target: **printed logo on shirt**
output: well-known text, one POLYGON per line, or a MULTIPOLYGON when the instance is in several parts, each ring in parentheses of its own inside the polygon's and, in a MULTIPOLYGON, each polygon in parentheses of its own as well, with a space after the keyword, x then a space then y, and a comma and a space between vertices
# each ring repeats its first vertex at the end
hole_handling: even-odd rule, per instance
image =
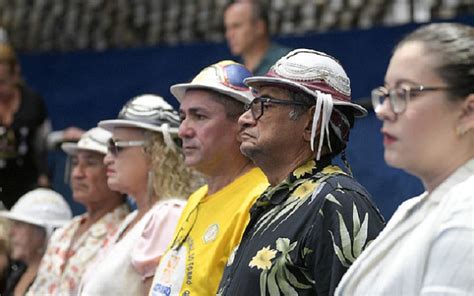
POLYGON ((218 224, 213 224, 209 226, 204 235, 203 238, 204 243, 209 243, 215 240, 217 236, 219 231, 219 227, 218 224))

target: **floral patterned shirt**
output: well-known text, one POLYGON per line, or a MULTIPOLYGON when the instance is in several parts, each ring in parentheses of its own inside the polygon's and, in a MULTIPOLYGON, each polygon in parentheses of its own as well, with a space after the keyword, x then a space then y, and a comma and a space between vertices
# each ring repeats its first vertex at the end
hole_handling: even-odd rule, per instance
POLYGON ((257 201, 251 210, 251 218, 240 244, 229 259, 217 295, 332 295, 338 283, 345 272, 366 246, 374 239, 384 226, 384 220, 370 199, 367 191, 338 167, 330 164, 330 158, 317 162, 310 160, 292 172, 288 178, 274 187, 269 187, 257 201))
POLYGON ((27 292, 27 296, 36 295, 77 295, 79 283, 84 272, 88 266, 94 259, 101 249, 107 246, 110 239, 115 233, 122 222, 130 211, 128 205, 123 204, 105 215, 95 223, 77 239, 74 245, 70 245, 77 229, 86 218, 87 213, 74 218, 68 225, 55 231, 50 239, 46 252, 41 261, 37 275, 34 282, 27 292))

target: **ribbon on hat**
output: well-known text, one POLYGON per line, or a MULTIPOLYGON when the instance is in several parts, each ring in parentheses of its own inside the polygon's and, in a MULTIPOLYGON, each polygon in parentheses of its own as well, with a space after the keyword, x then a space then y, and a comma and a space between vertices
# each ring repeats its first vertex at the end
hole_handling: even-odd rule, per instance
POLYGON ((327 137, 329 149, 332 150, 329 138, 329 124, 333 108, 333 102, 332 95, 321 92, 317 90, 315 92, 316 104, 316 108, 313 116, 313 120, 311 134, 311 143, 310 141, 311 150, 314 151, 314 142, 316 135, 317 123, 321 117, 320 135, 318 148, 316 160, 320 160, 323 141, 325 136, 327 137))
POLYGON ((176 145, 173 140, 170 134, 169 129, 169 124, 167 123, 165 123, 161 125, 161 129, 163 136, 164 141, 167 147, 171 149, 172 151, 176 152, 176 145))

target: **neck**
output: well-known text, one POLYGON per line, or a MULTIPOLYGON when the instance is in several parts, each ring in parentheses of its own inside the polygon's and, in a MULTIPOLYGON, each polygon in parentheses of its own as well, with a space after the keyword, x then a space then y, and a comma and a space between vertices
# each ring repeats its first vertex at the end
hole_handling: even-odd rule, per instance
POLYGON ((441 167, 429 169, 418 173, 413 173, 421 179, 425 189, 428 193, 432 192, 455 172, 459 168, 469 161, 469 160, 474 158, 474 150, 470 153, 465 155, 459 154, 453 154, 450 162, 445 165, 441 167))
POLYGON ((289 174, 309 160, 314 158, 313 152, 308 148, 302 148, 297 153, 280 152, 281 155, 277 155, 272 157, 269 155, 267 155, 266 159, 263 159, 259 162, 256 161, 258 167, 260 167, 266 176, 271 186, 275 186, 285 180, 289 174))
POLYGON ((246 158, 242 157, 242 161, 238 163, 233 165, 229 165, 218 170, 211 174, 205 174, 205 178, 208 185, 208 196, 215 193, 234 181, 236 179, 244 174, 253 168, 254 166, 252 162, 246 158))
POLYGON ((144 194, 134 196, 137 207, 138 213, 137 217, 138 216, 140 216, 144 214, 159 200, 158 196, 154 194, 150 196, 146 191, 144 194))
POLYGON ((260 63, 263 58, 268 50, 270 46, 270 42, 265 39, 265 40, 259 43, 255 43, 255 45, 247 50, 246 52, 242 54, 242 59, 244 63, 245 66, 252 72, 255 70, 260 63))
POLYGON ((101 201, 99 205, 96 204, 88 205, 86 207, 88 215, 87 218, 87 224, 91 225, 98 221, 100 219, 106 214, 110 212, 116 208, 117 206, 121 205, 123 201, 122 197, 121 196, 118 200, 115 196, 104 199, 105 201, 101 201))

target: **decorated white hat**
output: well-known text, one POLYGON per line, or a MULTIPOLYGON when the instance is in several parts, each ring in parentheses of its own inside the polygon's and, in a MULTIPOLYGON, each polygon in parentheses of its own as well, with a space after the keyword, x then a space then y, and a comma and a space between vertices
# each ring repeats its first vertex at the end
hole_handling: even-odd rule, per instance
POLYGON ((117 119, 100 121, 98 125, 106 130, 113 131, 114 128, 121 127, 133 127, 162 133, 166 145, 172 149, 176 149, 176 145, 172 139, 177 137, 180 121, 179 115, 176 110, 160 96, 147 94, 132 98, 122 109, 119 113, 117 119))
POLYGON ((316 109, 314 115, 311 138, 311 148, 314 152, 314 141, 316 134, 316 129, 318 122, 321 116, 320 140, 316 159, 320 158, 323 140, 325 136, 329 139, 329 130, 330 120, 334 106, 346 107, 353 112, 355 117, 362 117, 367 114, 367 110, 361 106, 351 102, 351 95, 350 80, 341 65, 336 59, 329 55, 315 50, 302 48, 293 50, 278 60, 264 76, 256 76, 245 79, 245 83, 253 88, 258 88, 264 86, 276 86, 303 92, 316 99, 316 109))
POLYGON ((243 65, 230 60, 225 60, 204 68, 190 83, 174 84, 170 89, 171 93, 181 102, 187 90, 192 89, 209 89, 228 96, 237 100, 245 104, 249 103, 254 99, 249 87, 244 84, 244 79, 252 76, 251 72, 243 65))

